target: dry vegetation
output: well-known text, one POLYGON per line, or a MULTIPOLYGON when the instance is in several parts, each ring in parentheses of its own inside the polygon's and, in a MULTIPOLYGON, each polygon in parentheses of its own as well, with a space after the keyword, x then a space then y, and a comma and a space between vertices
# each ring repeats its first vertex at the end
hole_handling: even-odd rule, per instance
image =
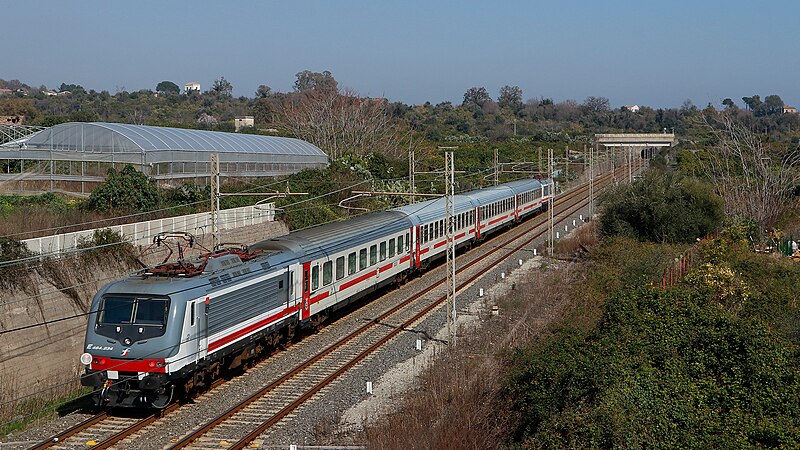
MULTIPOLYGON (((517 284, 513 290, 498 300, 500 315, 484 322, 472 333, 464 337, 456 347, 439 358, 420 378, 417 390, 407 395, 404 402, 382 422, 367 426, 363 436, 357 436, 358 441, 367 442, 370 449, 472 449, 497 448, 507 442, 514 420, 510 407, 502 394, 508 363, 508 350, 517 347, 546 332, 548 326, 576 307, 577 289, 583 276, 582 263, 572 264, 559 261, 542 269, 524 275, 525 281, 517 284)), ((597 240, 593 225, 586 225, 558 247, 562 255, 572 255, 593 245, 597 240)))

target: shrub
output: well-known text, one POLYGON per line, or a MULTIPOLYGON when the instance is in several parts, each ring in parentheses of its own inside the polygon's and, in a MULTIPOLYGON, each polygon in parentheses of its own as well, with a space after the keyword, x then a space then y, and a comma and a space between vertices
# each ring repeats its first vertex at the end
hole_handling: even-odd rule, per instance
POLYGON ((127 165, 118 173, 114 168, 109 169, 106 181, 93 191, 86 203, 88 209, 100 211, 112 211, 116 210, 131 211, 145 211, 155 209, 161 202, 161 195, 155 181, 137 170, 131 165, 127 165))
POLYGON ((600 220, 600 232, 607 236, 622 235, 641 240, 656 242, 690 242, 711 232, 719 227, 724 217, 722 201, 709 186, 695 180, 681 178, 677 175, 654 171, 650 171, 640 180, 628 185, 622 185, 604 194, 601 198, 604 210, 600 220))
POLYGON ((800 444, 800 428, 795 420, 800 404, 800 373, 796 371, 797 358, 791 344, 776 335, 762 322, 742 320, 702 296, 688 296, 678 291, 663 292, 653 289, 640 289, 611 296, 599 326, 586 334, 567 327, 543 344, 515 354, 517 367, 508 384, 508 394, 520 416, 516 438, 530 448, 552 447, 565 448, 647 448, 706 448, 760 446, 795 448, 800 444))

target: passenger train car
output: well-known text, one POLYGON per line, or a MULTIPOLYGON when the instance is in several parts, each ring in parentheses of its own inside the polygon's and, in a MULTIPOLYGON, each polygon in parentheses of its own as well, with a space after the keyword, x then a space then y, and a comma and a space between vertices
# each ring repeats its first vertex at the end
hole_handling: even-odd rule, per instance
MULTIPOLYGON (((389 283, 400 280, 424 268, 446 250, 445 198, 440 198, 306 229, 257 243, 247 248, 230 248, 208 253, 196 260, 164 264, 103 286, 93 299, 81 361, 87 369, 81 384, 96 387, 96 398, 99 405, 163 408, 170 402, 177 386, 188 391, 202 386, 225 371, 237 367, 294 332, 298 326, 318 325, 328 314, 389 283)), ((455 195, 455 240, 458 246, 468 245, 505 226, 514 224, 533 212, 545 208, 555 189, 552 180, 527 179, 455 195)))

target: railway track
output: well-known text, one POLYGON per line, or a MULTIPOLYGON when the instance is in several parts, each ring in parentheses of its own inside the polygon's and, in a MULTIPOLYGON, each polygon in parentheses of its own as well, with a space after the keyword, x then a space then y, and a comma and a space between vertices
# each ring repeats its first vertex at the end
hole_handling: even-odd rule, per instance
MULTIPOLYGON (((446 295, 437 296, 435 300, 418 305, 420 299, 443 284, 446 279, 441 279, 353 332, 277 380, 254 393, 246 399, 205 424, 173 445, 170 449, 204 449, 224 447, 232 449, 240 449, 261 445, 260 438, 268 429, 287 417, 302 404, 328 386, 349 370, 368 357, 400 333, 422 320, 446 301, 446 295), (401 323, 389 329, 377 325, 386 322, 401 323), (249 426, 253 429, 242 435, 240 430, 249 426), (407 309, 415 305, 422 307, 409 313, 407 309), (405 312, 409 317, 399 318, 405 312)), ((546 221, 540 221, 532 227, 525 227, 504 243, 496 246, 481 257, 473 260, 457 270, 462 274, 473 266, 493 256, 498 256, 489 266, 500 264, 505 259, 497 253, 513 253, 523 248, 545 233, 545 229, 524 238, 531 230, 543 227, 546 221)), ((576 194, 561 201, 559 207, 570 201, 562 211, 555 213, 561 217, 555 222, 559 223, 568 219, 570 213, 579 209, 588 201, 578 193, 584 190, 576 190, 576 194)), ((483 275, 486 269, 476 272, 457 286, 457 291, 463 290, 483 275)))
MULTIPOLYGON (((273 425, 290 416, 294 410, 402 332, 425 318, 446 300, 446 296, 437 296, 431 301, 423 302, 415 309, 410 308, 427 294, 442 286, 446 279, 442 278, 359 328, 296 367, 218 416, 174 443, 170 448, 244 448, 258 442, 260 436, 273 425), (402 324, 389 329, 378 325, 389 321, 402 324)), ((87 448, 98 449, 110 448, 138 433, 179 409, 182 405, 174 403, 163 411, 140 418, 121 417, 102 412, 32 447, 36 449, 50 448, 63 449, 87 448)), ((543 230, 521 239, 532 231, 545 225, 546 221, 541 214, 487 241, 490 246, 499 240, 506 239, 503 243, 497 244, 483 255, 458 268, 460 274, 494 255, 498 258, 489 265, 497 265, 504 260, 498 253, 511 253, 524 247, 547 231, 543 230)), ((554 205, 556 222, 562 222, 588 202, 584 195, 588 190, 588 184, 584 183, 558 198, 554 205)), ((486 269, 478 271, 456 287, 460 292, 484 273, 486 269)), ((597 189, 609 183, 614 174, 608 173, 596 179, 597 189)), ((621 174, 628 169, 622 168, 615 173, 621 174)), ((215 386, 220 384, 225 380, 218 380, 215 386)))

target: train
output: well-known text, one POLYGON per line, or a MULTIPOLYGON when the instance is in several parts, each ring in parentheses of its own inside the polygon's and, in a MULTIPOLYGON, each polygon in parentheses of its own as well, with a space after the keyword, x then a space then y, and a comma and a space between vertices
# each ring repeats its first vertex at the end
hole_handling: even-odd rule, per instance
MULTIPOLYGON (((333 312, 389 284, 398 283, 427 268, 431 261, 444 255, 447 246, 445 198, 441 197, 384 211, 368 213, 342 221, 315 226, 246 246, 231 246, 210 251, 197 258, 161 264, 103 286, 93 298, 87 323, 84 351, 79 360, 86 367, 80 383, 92 387, 97 406, 144 408, 165 408, 175 396, 201 389, 213 380, 241 366, 291 336, 301 327, 317 327, 333 312)), ((469 245, 546 207, 557 187, 552 179, 529 178, 454 195, 454 241, 458 247, 469 245)))

